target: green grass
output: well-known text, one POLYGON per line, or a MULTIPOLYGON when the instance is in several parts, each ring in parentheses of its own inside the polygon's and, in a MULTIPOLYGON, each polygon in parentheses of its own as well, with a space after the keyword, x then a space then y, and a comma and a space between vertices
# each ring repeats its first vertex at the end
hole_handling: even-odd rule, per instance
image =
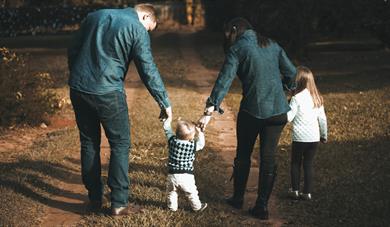
MULTIPOLYGON (((390 85, 387 67, 384 63, 390 56, 384 52, 378 52, 378 56, 370 52, 365 54, 365 58, 359 57, 361 53, 340 53, 314 53, 311 61, 307 63, 319 77, 318 84, 324 96, 329 125, 329 143, 320 146, 315 159, 315 182, 313 195, 314 200, 310 202, 294 202, 286 199, 286 192, 289 186, 289 158, 291 137, 289 124, 285 129, 280 140, 280 149, 277 155, 279 171, 274 193, 279 200, 278 206, 280 215, 292 226, 389 226, 389 214, 390 169, 389 165, 390 131, 389 99, 390 85)), ((115 219, 104 213, 93 215, 86 215, 78 225, 83 226, 240 226, 256 225, 243 213, 234 213, 223 203, 226 167, 217 153, 207 145, 212 135, 206 133, 206 147, 197 157, 195 165, 195 176, 201 199, 211 206, 202 213, 193 213, 182 194, 179 199, 180 209, 176 212, 171 212, 166 209, 166 196, 165 185, 166 179, 167 145, 161 124, 158 120, 159 109, 144 87, 140 86, 135 92, 136 98, 130 112, 132 128, 132 144, 129 175, 131 184, 129 199, 145 207, 145 213, 123 218, 115 219)), ((78 132, 75 127, 52 132, 39 137, 32 146, 25 150, 11 150, 0 154, 0 226, 31 225, 39 225, 45 206, 57 206, 51 197, 60 193, 66 193, 56 186, 59 180, 66 180, 70 174, 79 175, 79 165, 73 157, 79 153, 78 132)), ((183 63, 183 57, 177 49, 177 38, 174 33, 153 38, 153 48, 156 61, 163 76, 173 105, 174 118, 180 117, 190 120, 196 120, 204 105, 204 101, 194 87, 180 80, 186 72, 188 66, 183 63)), ((197 50, 204 56, 203 62, 207 63, 209 68, 218 69, 223 60, 223 54, 215 36, 208 37, 207 33, 201 33, 197 50)), ((58 77, 60 93, 64 96, 66 69, 60 64, 66 60, 61 54, 53 56, 44 54, 49 65, 51 59, 62 69, 57 71, 56 67, 48 67, 52 74, 58 77)), ((238 111, 238 104, 241 98, 239 82, 236 81, 225 101, 234 111, 238 111)), ((31 63, 35 70, 46 67, 43 59, 39 57, 40 67, 31 63)), ((105 204, 106 213, 110 204, 105 204)), ((105 181, 107 172, 103 173, 105 181)))
MULTIPOLYGON (((179 210, 171 213, 166 207, 166 191, 165 186, 167 174, 167 144, 161 123, 157 119, 159 110, 156 104, 145 88, 136 88, 136 97, 130 110, 132 143, 129 168, 130 188, 129 201, 137 203, 144 207, 144 213, 116 219, 108 215, 109 203, 104 204, 104 213, 84 216, 78 225, 85 226, 230 226, 250 225, 255 223, 239 213, 234 213, 223 204, 226 167, 217 153, 207 146, 197 157, 195 165, 195 176, 201 200, 209 203, 209 207, 202 213, 193 213, 183 194, 179 198, 179 210)), ((13 154, 13 159, 8 162, 0 162, 0 192, 0 210, 0 225, 4 226, 25 225, 39 225, 41 218, 44 213, 44 205, 56 207, 55 201, 51 200, 51 196, 61 194, 68 193, 57 186, 58 180, 68 180, 67 176, 74 174, 79 174, 79 164, 74 158, 79 152, 78 132, 76 128, 71 128, 53 132, 41 137, 27 150, 19 151, 13 154)), ((175 34, 169 34, 158 42, 153 42, 156 47, 154 52, 156 61, 163 76, 173 105, 174 119, 181 118, 196 121, 204 106, 204 101, 194 87, 180 80, 185 73, 188 66, 183 64, 182 57, 175 47, 175 34), (163 43, 168 39, 169 43, 163 43)), ((58 80, 63 82, 66 72, 58 73, 58 80)), ((63 61, 64 57, 59 55, 54 61, 63 61)), ((103 171, 103 179, 107 181, 107 172, 103 171)), ((60 85, 59 91, 64 96, 64 89, 60 85)), ((206 135, 206 141, 211 137, 206 135)))
POLYGON ((12 160, 0 162, 0 210, 3 210, 0 214, 0 226, 27 226, 33 224, 38 224, 44 211, 44 205, 54 206, 55 202, 49 198, 62 192, 62 188, 55 187, 58 180, 65 179, 76 170, 74 166, 70 167, 64 160, 72 155, 73 152, 77 152, 78 147, 78 143, 75 139, 78 135, 76 129, 67 129, 45 134, 26 150, 12 151, 6 155, 2 156, 1 160, 6 160, 12 156, 12 160))
MULTIPOLYGON (((390 60, 390 53, 382 51, 374 52, 334 52, 330 53, 312 52, 310 61, 306 62, 318 76, 317 83, 324 96, 326 113, 328 118, 329 140, 328 144, 321 144, 317 152, 314 163, 315 181, 313 196, 314 200, 310 202, 299 202, 287 200, 286 193, 289 187, 290 177, 291 125, 287 125, 280 138, 280 148, 277 155, 278 165, 278 177, 274 192, 279 200, 279 212, 291 226, 387 226, 390 222, 390 198, 387 194, 390 190, 390 156, 389 152, 390 146, 390 79, 385 61, 390 60)), ((241 95, 240 83, 236 80, 224 101, 234 112, 238 111, 241 95)), ((258 143, 255 148, 254 155, 258 155, 258 143)), ((207 53, 213 52, 207 49, 207 53)))

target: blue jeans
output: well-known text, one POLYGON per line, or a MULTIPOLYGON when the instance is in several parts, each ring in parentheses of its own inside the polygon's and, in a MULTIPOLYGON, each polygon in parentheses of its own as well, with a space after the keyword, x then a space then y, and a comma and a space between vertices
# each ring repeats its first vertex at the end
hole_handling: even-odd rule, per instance
POLYGON ((94 95, 80 92, 70 89, 70 95, 76 118, 77 125, 80 133, 81 153, 81 163, 82 181, 88 191, 88 196, 91 201, 101 201, 103 196, 103 190, 104 186, 101 177, 100 145, 101 141, 101 125, 102 125, 109 142, 111 150, 108 177, 108 185, 111 190, 111 206, 114 208, 127 206, 128 202, 129 179, 128 176, 128 164, 130 144, 130 124, 128 114, 128 110, 125 93, 117 91, 102 95, 94 95))

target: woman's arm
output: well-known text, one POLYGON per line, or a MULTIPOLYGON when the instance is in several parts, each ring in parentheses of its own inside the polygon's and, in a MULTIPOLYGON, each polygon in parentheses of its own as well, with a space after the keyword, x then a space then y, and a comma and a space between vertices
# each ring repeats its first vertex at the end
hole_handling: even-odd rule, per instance
POLYGON ((233 50, 232 47, 228 52, 225 58, 225 60, 219 74, 212 91, 210 96, 207 101, 206 106, 207 107, 214 106, 214 111, 219 111, 217 112, 223 113, 220 108, 220 105, 225 96, 229 90, 232 83, 237 73, 239 62, 238 58, 236 54, 233 50))
POLYGON ((279 62, 279 68, 282 75, 282 79, 283 87, 287 90, 291 90, 295 89, 295 85, 296 69, 288 57, 285 51, 280 47, 279 62))

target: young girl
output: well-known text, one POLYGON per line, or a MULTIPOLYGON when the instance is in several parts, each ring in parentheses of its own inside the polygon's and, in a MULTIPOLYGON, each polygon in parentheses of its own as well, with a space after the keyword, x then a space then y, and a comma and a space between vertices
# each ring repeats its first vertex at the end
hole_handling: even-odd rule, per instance
POLYGON ((290 103, 291 110, 287 114, 289 122, 292 122, 293 129, 292 138, 291 171, 291 187, 289 191, 289 196, 295 199, 300 198, 306 200, 310 200, 312 191, 313 179, 313 170, 312 163, 319 141, 325 143, 327 140, 327 121, 323 104, 323 99, 316 86, 313 75, 309 68, 301 66, 297 68, 297 75, 296 79, 297 87, 293 94, 290 103), (302 160, 303 158, 304 184, 303 193, 300 193, 300 189, 299 185, 300 181, 300 172, 302 160))

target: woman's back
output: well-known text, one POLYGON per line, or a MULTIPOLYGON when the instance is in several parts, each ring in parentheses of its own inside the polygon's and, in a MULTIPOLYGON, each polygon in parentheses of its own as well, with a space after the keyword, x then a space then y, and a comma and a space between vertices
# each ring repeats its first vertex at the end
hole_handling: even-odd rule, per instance
POLYGON ((238 59, 239 65, 236 73, 242 82, 243 94, 243 98, 241 104, 241 110, 245 110, 255 117, 263 119, 284 113, 286 113, 289 109, 283 90, 283 85, 282 76, 289 78, 291 82, 295 76, 295 68, 289 60, 281 47, 275 42, 270 40, 266 47, 259 47, 256 34, 253 30, 247 30, 236 42, 229 50, 238 59))

